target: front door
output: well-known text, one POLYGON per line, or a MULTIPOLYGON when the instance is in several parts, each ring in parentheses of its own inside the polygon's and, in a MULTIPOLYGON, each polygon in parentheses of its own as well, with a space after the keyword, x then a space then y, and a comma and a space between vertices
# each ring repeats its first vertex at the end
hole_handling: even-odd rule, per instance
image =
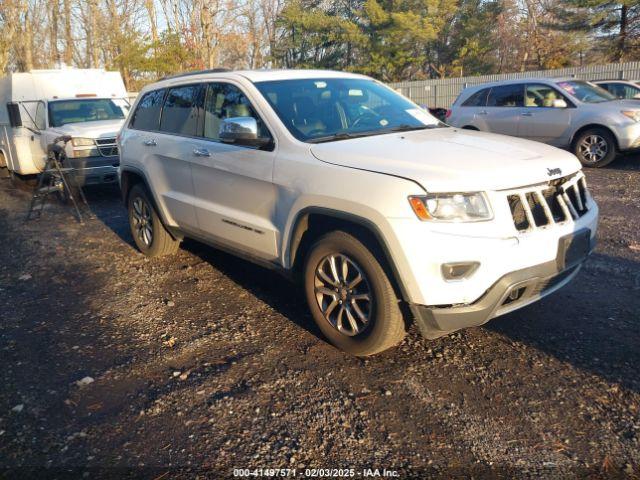
POLYGON ((565 146, 570 136, 571 115, 574 109, 570 107, 569 100, 553 87, 543 84, 527 84, 525 95, 525 106, 521 109, 519 127, 518 125, 519 136, 526 138, 559 146, 565 146), (565 106, 561 105, 563 101, 565 106))
POLYGON ((219 82, 209 84, 207 88, 204 113, 201 126, 202 138, 191 154, 196 213, 200 231, 208 237, 232 247, 238 248, 264 259, 271 260, 277 258, 277 231, 274 221, 277 192, 272 180, 275 155, 273 148, 261 149, 233 145, 220 142, 219 137, 220 124, 226 118, 250 116, 256 118, 262 136, 271 136, 264 122, 256 112, 249 99, 238 86, 231 83, 219 82))

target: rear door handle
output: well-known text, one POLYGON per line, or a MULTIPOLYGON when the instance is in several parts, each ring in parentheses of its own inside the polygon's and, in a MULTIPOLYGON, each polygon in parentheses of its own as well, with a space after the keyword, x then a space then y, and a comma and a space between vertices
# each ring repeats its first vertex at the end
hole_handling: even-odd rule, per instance
POLYGON ((211 153, 206 149, 194 149, 193 152, 195 156, 204 157, 210 157, 211 155, 211 153))
POLYGON ((149 139, 147 140, 146 140, 142 143, 146 146, 156 146, 157 144, 156 140, 154 139, 149 139))
POLYGON ((487 115, 487 111, 486 110, 482 110, 477 113, 480 115, 487 115))
POLYGON ((530 117, 534 115, 533 114, 532 112, 522 112, 521 115, 526 117, 530 117))

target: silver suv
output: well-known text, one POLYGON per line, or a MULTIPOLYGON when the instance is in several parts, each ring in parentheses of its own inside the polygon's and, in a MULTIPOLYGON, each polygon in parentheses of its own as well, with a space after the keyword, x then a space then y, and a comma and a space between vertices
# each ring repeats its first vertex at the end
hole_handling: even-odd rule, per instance
POLYGON ((618 152, 640 147, 640 106, 637 101, 617 99, 607 91, 591 83, 571 78, 555 79, 536 79, 513 80, 479 85, 465 89, 453 104, 448 120, 451 125, 468 129, 486 131, 531 139, 571 150, 586 167, 602 167, 614 160, 618 152))
POLYGON ((474 325, 530 304, 573 280, 592 249, 597 229, 598 207, 590 195, 579 162, 571 153, 536 142, 448 127, 387 86, 365 76, 330 71, 282 70, 266 71, 205 72, 166 79, 143 89, 118 139, 121 150, 120 180, 135 244, 147 256, 174 253, 183 237, 195 238, 281 272, 303 284, 310 312, 323 334, 336 346, 355 355, 371 355, 399 343, 405 335, 405 320, 414 320, 423 335, 431 339, 474 325))

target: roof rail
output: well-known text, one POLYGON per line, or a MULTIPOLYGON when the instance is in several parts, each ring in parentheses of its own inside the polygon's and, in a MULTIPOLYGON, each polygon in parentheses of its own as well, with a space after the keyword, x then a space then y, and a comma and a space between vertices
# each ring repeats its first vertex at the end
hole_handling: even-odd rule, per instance
POLYGON ((178 78, 182 77, 202 74, 211 73, 219 73, 232 71, 230 69, 226 68, 219 67, 219 68, 208 69, 196 71, 186 72, 176 74, 172 75, 166 76, 160 79, 160 81, 170 79, 178 78))

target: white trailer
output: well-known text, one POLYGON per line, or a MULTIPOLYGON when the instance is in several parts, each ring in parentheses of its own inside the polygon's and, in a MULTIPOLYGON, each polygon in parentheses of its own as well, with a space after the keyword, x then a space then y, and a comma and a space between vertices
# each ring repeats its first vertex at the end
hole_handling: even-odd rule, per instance
POLYGON ((54 70, 34 70, 24 73, 13 73, 0 79, 0 167, 7 167, 9 171, 24 175, 39 173, 44 166, 48 146, 54 138, 68 134, 73 140, 66 146, 69 165, 77 169, 77 180, 83 184, 116 182, 119 162, 116 137, 129 111, 128 95, 120 74, 99 69, 58 69, 54 70))

